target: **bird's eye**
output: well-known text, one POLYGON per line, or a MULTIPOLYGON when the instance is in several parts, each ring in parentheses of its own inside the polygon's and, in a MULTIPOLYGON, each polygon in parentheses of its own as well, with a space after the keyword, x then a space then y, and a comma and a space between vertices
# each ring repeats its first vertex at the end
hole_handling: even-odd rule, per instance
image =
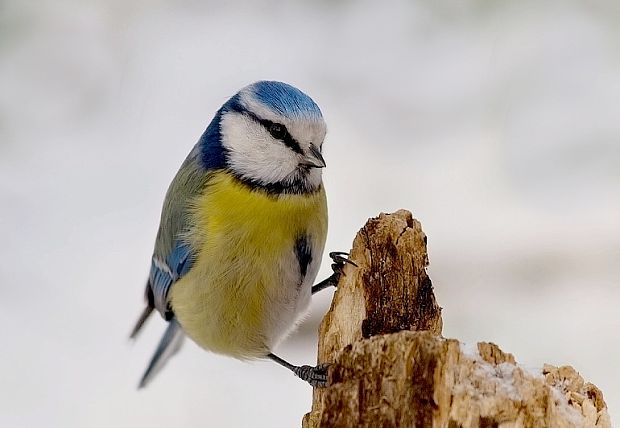
POLYGON ((277 123, 273 123, 269 125, 268 129, 270 133, 274 138, 279 139, 284 139, 287 133, 285 126, 277 123))

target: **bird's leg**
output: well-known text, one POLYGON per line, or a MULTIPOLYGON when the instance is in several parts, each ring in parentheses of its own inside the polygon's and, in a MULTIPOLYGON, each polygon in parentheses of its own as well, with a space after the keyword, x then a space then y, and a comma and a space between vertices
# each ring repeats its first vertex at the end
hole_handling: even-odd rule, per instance
POLYGON ((312 287, 312 295, 322 290, 331 286, 336 287, 341 276, 345 265, 347 263, 357 267, 356 263, 343 256, 348 256, 349 254, 345 252, 330 252, 329 255, 333 262, 331 266, 333 271, 332 275, 312 287))
POLYGON ((268 353, 267 357, 284 367, 292 371, 296 376, 305 381, 314 387, 326 387, 328 380, 328 364, 323 364, 315 366, 307 366, 309 365, 297 366, 291 364, 272 353, 268 353))

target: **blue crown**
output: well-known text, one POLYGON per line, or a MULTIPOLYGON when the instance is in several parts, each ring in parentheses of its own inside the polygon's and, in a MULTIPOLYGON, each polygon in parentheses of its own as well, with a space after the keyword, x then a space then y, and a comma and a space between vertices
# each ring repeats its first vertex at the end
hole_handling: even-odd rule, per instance
POLYGON ((298 89, 285 83, 274 81, 259 81, 245 88, 249 93, 254 95, 255 99, 279 114, 286 117, 301 117, 311 119, 322 119, 322 114, 317 104, 307 95, 298 89))

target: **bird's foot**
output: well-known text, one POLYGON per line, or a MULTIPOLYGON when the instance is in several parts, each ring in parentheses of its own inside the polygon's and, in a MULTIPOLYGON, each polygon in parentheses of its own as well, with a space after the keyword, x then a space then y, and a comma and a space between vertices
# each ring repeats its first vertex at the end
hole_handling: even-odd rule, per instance
POLYGON ((331 266, 333 271, 332 275, 326 279, 317 284, 312 287, 312 294, 332 286, 337 287, 340 278, 344 273, 344 268, 347 263, 357 267, 357 265, 351 260, 344 256, 349 256, 349 253, 343 252, 330 252, 329 255, 333 262, 331 266))
POLYGON ((333 262, 331 266, 334 273, 339 275, 344 273, 343 272, 344 267, 347 263, 357 267, 357 264, 348 258, 349 253, 345 252, 330 252, 329 255, 333 262))
POLYGON ((328 384, 328 372, 329 364, 320 364, 316 366, 311 366, 305 365, 296 367, 292 370, 296 376, 310 384, 313 387, 326 387, 328 384))

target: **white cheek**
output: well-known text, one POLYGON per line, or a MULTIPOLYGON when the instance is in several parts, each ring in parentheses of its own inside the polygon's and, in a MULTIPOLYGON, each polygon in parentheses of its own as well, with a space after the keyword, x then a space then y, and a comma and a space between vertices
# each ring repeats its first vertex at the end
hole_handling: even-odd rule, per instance
POLYGON ((279 141, 270 136, 262 126, 254 121, 240 114, 230 113, 223 116, 221 126, 222 142, 229 153, 229 163, 231 168, 243 177, 265 183, 275 183, 283 180, 296 169, 298 162, 297 155, 279 141))

